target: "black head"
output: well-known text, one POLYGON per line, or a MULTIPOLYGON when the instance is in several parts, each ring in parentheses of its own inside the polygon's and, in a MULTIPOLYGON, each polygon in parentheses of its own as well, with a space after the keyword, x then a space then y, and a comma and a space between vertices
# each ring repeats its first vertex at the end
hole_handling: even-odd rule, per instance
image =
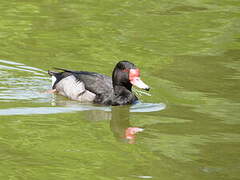
POLYGON ((140 80, 140 72, 134 64, 128 61, 121 61, 117 63, 113 71, 112 75, 113 87, 118 86, 122 86, 126 87, 130 92, 133 84, 134 85, 142 89, 149 90, 150 88, 144 83, 140 80))

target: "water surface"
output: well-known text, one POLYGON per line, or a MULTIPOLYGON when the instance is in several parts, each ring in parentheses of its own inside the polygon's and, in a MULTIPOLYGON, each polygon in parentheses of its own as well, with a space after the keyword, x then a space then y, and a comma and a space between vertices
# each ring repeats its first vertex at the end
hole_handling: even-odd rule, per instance
POLYGON ((167 0, 150 1, 144 0, 119 1, 105 0, 73 1, 69 2, 60 0, 28 1, 0 1, 0 43, 0 161, 0 179, 137 179, 153 179, 176 180, 182 179, 201 180, 206 179, 231 180, 238 179, 240 174, 240 136, 239 132, 240 106, 239 86, 240 72, 240 2, 233 0, 221 1, 167 0), (124 59, 132 61, 140 68, 142 78, 151 88, 151 96, 139 96, 141 103, 132 106, 110 107, 75 102, 60 96, 42 93, 51 88, 51 81, 46 72, 50 68, 55 67, 98 72, 110 75, 116 62, 124 59), (136 127, 144 130, 127 138, 127 129, 136 127))

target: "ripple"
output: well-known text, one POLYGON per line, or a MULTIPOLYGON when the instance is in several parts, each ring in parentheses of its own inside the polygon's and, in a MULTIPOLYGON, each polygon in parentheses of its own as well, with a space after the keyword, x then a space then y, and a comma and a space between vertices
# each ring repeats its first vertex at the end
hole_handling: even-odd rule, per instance
POLYGON ((39 92, 49 88, 49 84, 50 78, 43 76, 47 76, 45 71, 38 68, 27 66, 21 63, 17 63, 12 61, 4 60, 0 60, 0 87, 1 85, 0 94, 0 102, 2 101, 7 102, 5 101, 25 100, 38 101, 36 102, 43 101, 49 101, 49 96, 44 94, 40 93, 39 92))
POLYGON ((141 102, 136 104, 132 106, 131 105, 130 112, 151 112, 164 110, 166 107, 167 106, 163 103, 141 103, 141 102))
MULTIPOLYGON (((4 116, 5 115, 24 115, 43 114, 51 114, 66 113, 82 111, 91 111, 95 110, 111 112, 111 107, 109 106, 103 106, 87 105, 83 105, 79 104, 78 106, 66 107, 30 107, 14 108, 0 109, 0 115, 4 116)), ((139 103, 139 105, 134 105, 130 107, 130 112, 152 112, 159 111, 165 109, 166 105, 161 103, 159 104, 143 103, 139 103)))

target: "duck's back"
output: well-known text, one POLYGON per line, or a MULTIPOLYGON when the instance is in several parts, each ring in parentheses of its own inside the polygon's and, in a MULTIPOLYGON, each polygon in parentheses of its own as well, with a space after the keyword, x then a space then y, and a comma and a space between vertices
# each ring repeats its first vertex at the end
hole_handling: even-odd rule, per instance
POLYGON ((59 73, 51 72, 48 73, 56 78, 56 80, 53 84, 53 89, 55 89, 62 95, 74 100, 85 101, 92 101, 103 104, 107 104, 107 103, 111 98, 113 94, 112 79, 108 76, 101 74, 93 72, 79 71, 74 71, 62 69, 59 69, 64 71, 62 72, 57 72, 59 73))
POLYGON ((83 82, 85 84, 85 88, 90 91, 96 94, 109 94, 113 92, 112 79, 108 76, 101 74, 92 72, 88 72, 80 71, 82 72, 77 72, 73 74, 76 77, 77 81, 83 82))

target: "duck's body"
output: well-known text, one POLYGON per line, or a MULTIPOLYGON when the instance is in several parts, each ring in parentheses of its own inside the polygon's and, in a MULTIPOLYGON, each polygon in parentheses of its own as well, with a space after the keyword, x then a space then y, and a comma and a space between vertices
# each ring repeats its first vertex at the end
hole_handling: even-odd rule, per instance
MULTIPOLYGON (((93 72, 79 71, 74 71, 63 69, 57 68, 58 70, 62 70, 62 72, 55 72, 49 71, 49 73, 53 78, 52 90, 53 88, 60 94, 69 98, 73 100, 77 100, 83 102, 92 102, 100 104, 111 105, 117 105, 132 104, 139 99, 131 92, 132 84, 130 78, 130 70, 134 71, 135 65, 127 61, 120 61, 116 66, 113 71, 112 78, 108 76, 101 74, 93 72)), ((150 88, 142 82, 143 88, 148 89, 150 88)), ((136 77, 140 80, 139 76, 136 77)))

